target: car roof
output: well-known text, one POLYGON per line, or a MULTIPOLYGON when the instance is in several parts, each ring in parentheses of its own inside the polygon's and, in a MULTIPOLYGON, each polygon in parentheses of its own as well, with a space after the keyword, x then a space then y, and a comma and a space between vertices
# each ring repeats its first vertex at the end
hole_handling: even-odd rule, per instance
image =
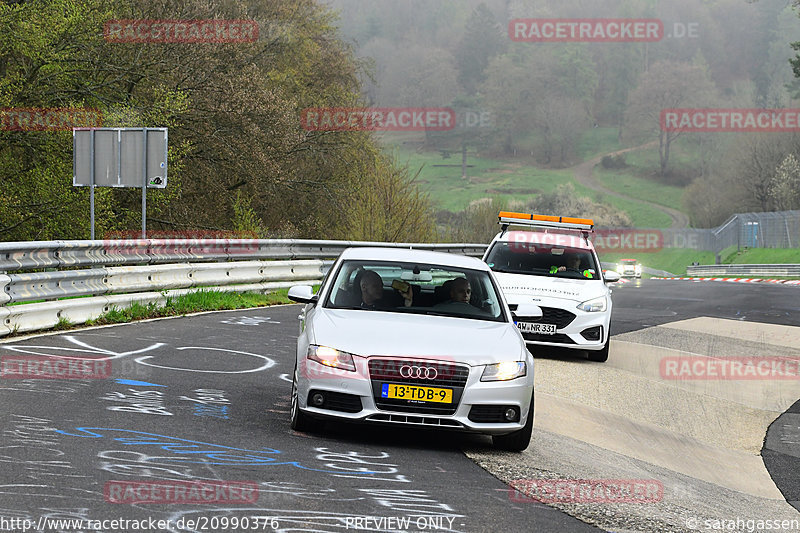
POLYGON ((489 267, 484 262, 477 258, 448 253, 405 248, 384 247, 358 247, 345 249, 340 258, 350 260, 369 260, 413 262, 439 265, 489 271, 489 267))
POLYGON ((585 240, 581 233, 574 231, 556 231, 552 230, 544 231, 530 231, 510 230, 503 233, 498 233, 493 241, 526 244, 524 243, 546 244, 590 250, 594 249, 593 243, 585 240))

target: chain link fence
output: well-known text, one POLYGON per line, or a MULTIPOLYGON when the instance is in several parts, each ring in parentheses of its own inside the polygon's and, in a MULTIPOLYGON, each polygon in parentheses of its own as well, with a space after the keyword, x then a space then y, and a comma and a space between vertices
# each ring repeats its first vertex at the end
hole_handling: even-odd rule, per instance
POLYGON ((800 248, 800 210, 791 211, 743 213, 733 215, 723 224, 716 228, 704 229, 692 228, 662 229, 664 248, 687 248, 712 251, 718 253, 730 247, 742 248, 800 248))
POLYGON ((738 249, 747 248, 793 248, 800 247, 800 210, 791 211, 747 213, 733 215, 726 223, 713 230, 715 245, 714 251, 718 252, 726 248, 734 246, 738 249))

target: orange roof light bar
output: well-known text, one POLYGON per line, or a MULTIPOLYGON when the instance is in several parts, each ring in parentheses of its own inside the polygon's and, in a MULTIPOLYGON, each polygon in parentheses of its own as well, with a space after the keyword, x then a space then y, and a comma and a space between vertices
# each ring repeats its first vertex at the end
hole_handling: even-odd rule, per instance
POLYGON ((592 219, 529 214, 503 211, 499 213, 499 224, 506 224, 557 227, 564 228, 590 230, 593 228, 594 223, 592 219))

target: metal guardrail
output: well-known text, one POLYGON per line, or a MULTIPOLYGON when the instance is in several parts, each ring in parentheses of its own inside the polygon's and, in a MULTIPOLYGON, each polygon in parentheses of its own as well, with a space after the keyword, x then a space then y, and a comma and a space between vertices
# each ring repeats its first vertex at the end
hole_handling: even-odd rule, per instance
POLYGON ((132 266, 0 276, 0 296, 7 303, 78 296, 87 296, 68 299, 0 306, 0 337, 15 332, 27 332, 53 328, 63 319, 73 324, 81 324, 98 317, 114 308, 123 308, 135 304, 163 303, 169 298, 206 288, 222 291, 246 292, 251 291, 265 292, 292 285, 319 282, 333 262, 320 260, 284 261, 247 261, 203 264, 189 263, 136 267, 132 266))
POLYGON ((171 264, 139 267, 135 266, 114 267, 52 272, 0 275, 0 304, 27 302, 38 300, 52 300, 71 297, 95 296, 199 287, 280 281, 320 280, 324 273, 323 269, 331 263, 319 260, 299 260, 295 261, 246 261, 236 262, 171 264))
POLYGON ((700 276, 704 277, 713 276, 735 277, 750 276, 756 275, 761 276, 800 277, 800 264, 732 264, 728 265, 709 265, 687 266, 687 275, 692 276, 700 276))
POLYGON ((62 319, 74 324, 82 324, 111 310, 135 304, 163 303, 166 299, 203 288, 225 291, 266 291, 301 283, 319 282, 336 257, 348 247, 412 248, 481 256, 487 246, 483 244, 377 243, 358 241, 270 240, 214 240, 199 239, 195 240, 138 240, 24 242, 0 243, 0 272, 12 272, 0 275, 0 337, 15 332, 28 332, 52 328, 62 319))
POLYGON ((14 242, 0 243, 0 272, 19 272, 35 270, 126 265, 236 261, 245 260, 331 259, 337 257, 345 248, 369 246, 391 248, 409 248, 448 252, 481 257, 487 244, 378 243, 359 241, 331 241, 284 239, 260 240, 236 239, 203 239, 187 240, 155 239, 150 240, 60 241, 36 242, 14 242))

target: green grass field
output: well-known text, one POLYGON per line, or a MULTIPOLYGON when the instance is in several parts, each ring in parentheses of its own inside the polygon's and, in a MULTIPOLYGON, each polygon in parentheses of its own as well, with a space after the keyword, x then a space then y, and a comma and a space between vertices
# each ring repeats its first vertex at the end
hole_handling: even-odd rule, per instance
POLYGON ((738 251, 734 248, 722 252, 724 253, 721 258, 723 263, 728 264, 800 264, 800 248, 788 249, 754 248, 738 251))
POLYGON ((540 169, 530 165, 494 159, 469 156, 468 180, 461 179, 460 154, 453 153, 446 160, 439 152, 419 152, 405 148, 396 147, 391 150, 399 164, 408 164, 413 173, 422 168, 418 180, 423 190, 429 193, 435 207, 452 211, 461 211, 475 200, 488 197, 509 200, 528 200, 539 194, 552 192, 560 185, 571 183, 579 194, 611 205, 627 213, 636 227, 666 228, 670 226, 671 220, 669 216, 635 201, 602 195, 577 183, 569 170, 540 169))
POLYGON ((682 202, 683 188, 664 184, 635 174, 627 169, 605 169, 599 166, 594 169, 594 177, 604 186, 609 189, 632 197, 668 207, 678 210, 682 210, 682 202))
POLYGON ((577 154, 583 160, 587 160, 599 155, 610 153, 625 148, 619 142, 617 128, 599 127, 587 130, 578 142, 577 147, 577 154))
POLYGON ((390 151, 395 157, 398 164, 409 166, 412 174, 421 168, 418 181, 423 191, 429 193, 436 208, 458 211, 465 209, 472 201, 486 197, 506 199, 526 200, 542 193, 552 192, 560 185, 575 182, 571 172, 563 170, 540 169, 524 163, 477 157, 473 155, 468 156, 467 180, 461 178, 461 153, 452 153, 445 159, 440 152, 419 152, 405 148, 393 147, 390 151))
POLYGON ((667 228, 671 226, 671 218, 666 214, 633 200, 629 200, 600 193, 576 183, 575 186, 576 192, 581 196, 586 196, 597 202, 608 204, 628 214, 634 227, 643 228, 667 228))
MULTIPOLYGON (((655 147, 631 152, 624 155, 629 167, 619 170, 610 170, 597 166, 594 171, 595 178, 608 189, 635 198, 630 200, 602 194, 581 186, 575 180, 571 171, 539 168, 526 159, 477 157, 473 150, 468 155, 467 179, 461 178, 461 153, 457 152, 418 151, 409 146, 420 146, 425 137, 408 134, 396 134, 383 136, 387 152, 392 154, 400 165, 408 164, 412 174, 421 168, 418 180, 422 189, 429 194, 434 207, 455 212, 465 209, 472 201, 483 198, 527 201, 540 194, 553 192, 560 185, 571 183, 578 194, 609 205, 628 214, 634 227, 665 228, 671 226, 671 218, 666 214, 634 200, 639 199, 683 211, 682 201, 683 187, 668 185, 645 176, 653 176, 658 168, 658 152, 655 147)), ((589 128, 581 137, 577 145, 577 154, 584 160, 624 148, 619 141, 616 128, 589 128)), ((697 147, 684 139, 680 139, 673 146, 671 162, 682 172, 689 172, 699 156, 697 147)), ((633 144, 642 144, 652 139, 639 139, 633 144)))

